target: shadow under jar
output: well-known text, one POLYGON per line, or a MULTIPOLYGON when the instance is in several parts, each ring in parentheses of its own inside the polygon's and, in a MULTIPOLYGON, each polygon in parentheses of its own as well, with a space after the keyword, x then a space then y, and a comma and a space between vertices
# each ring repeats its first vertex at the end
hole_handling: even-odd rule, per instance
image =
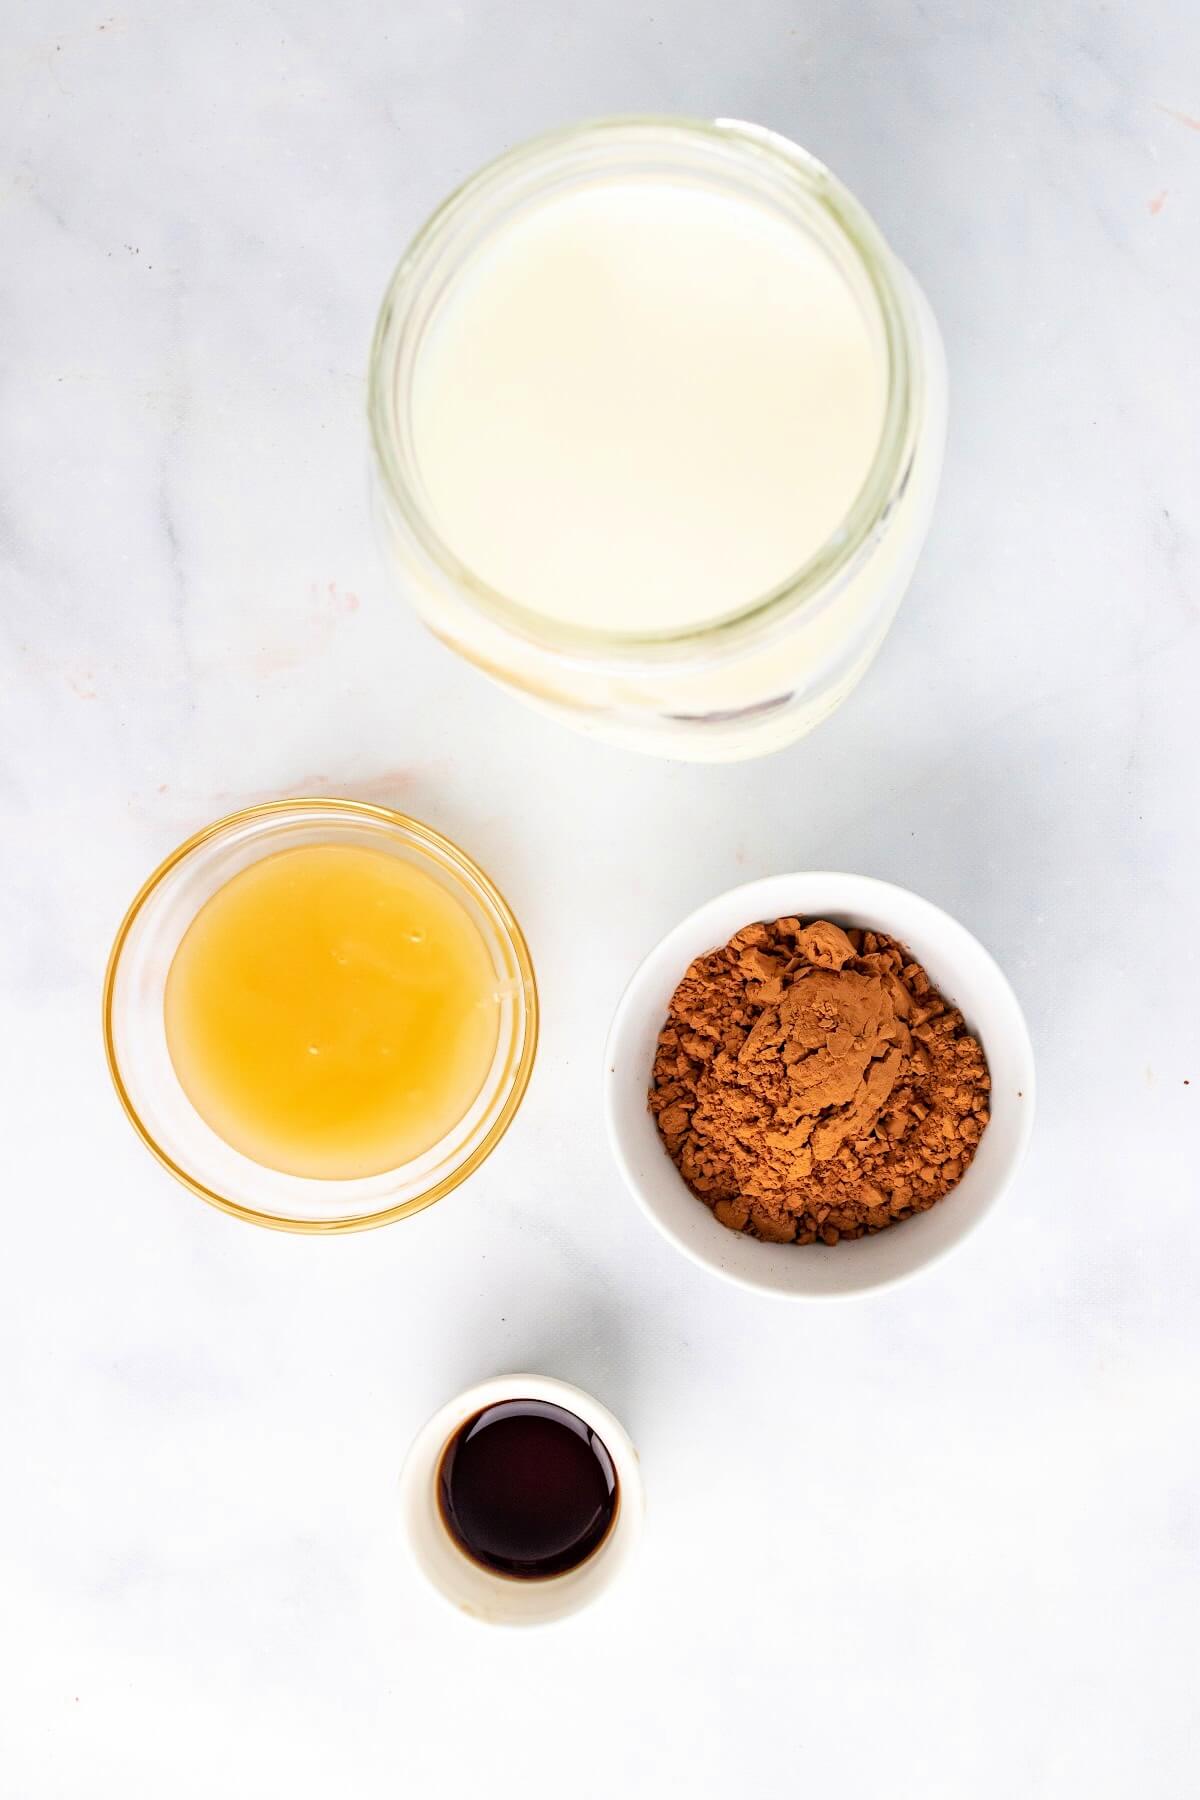
POLYGON ((628 118, 594 122, 533 140, 473 176, 426 224, 399 265, 384 302, 373 345, 369 397, 381 535, 403 590, 439 639, 531 703, 596 736, 663 756, 722 762, 767 753, 803 735, 836 708, 866 671, 902 599, 927 531, 941 468, 946 408, 942 343, 927 301, 863 209, 820 163, 780 136, 739 122, 628 118))

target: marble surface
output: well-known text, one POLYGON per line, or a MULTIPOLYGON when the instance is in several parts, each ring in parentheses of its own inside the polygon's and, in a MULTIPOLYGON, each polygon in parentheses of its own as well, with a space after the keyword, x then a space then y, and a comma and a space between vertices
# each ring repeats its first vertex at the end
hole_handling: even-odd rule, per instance
POLYGON ((1118 1800, 1189 1793, 1195 1780, 1198 1477, 1196 791, 1200 27, 1192 0, 1126 6, 680 0, 137 4, 61 0, 0 18, 0 735, 3 1256, 0 1260, 0 1789, 6 1800, 639 1794, 1118 1800), (859 192, 925 285, 946 331, 954 393, 948 469, 934 531, 901 622, 863 688, 814 738, 766 764, 721 770, 652 764, 572 738, 490 688, 425 637, 387 590, 366 514, 363 368, 376 305, 397 253, 431 204, 472 167, 528 132, 575 116, 640 107, 759 118, 811 146, 859 192), (210 816, 268 794, 341 791, 392 801, 456 834, 502 881, 527 926, 545 990, 544 1050, 519 1124, 477 1180, 414 1222, 339 1242, 283 1238, 233 1223, 175 1188, 137 1144, 110 1095, 98 1030, 98 984, 111 934, 130 894, 159 856, 210 816), (615 1179, 601 1134, 597 1071, 606 1021, 631 964, 686 908, 737 880, 793 866, 838 866, 898 879, 958 914, 999 956, 1025 1004, 1040 1058, 1041 1115, 1027 1172, 990 1224, 945 1266, 877 1301, 810 1311, 727 1291, 653 1236, 615 1179), (595 1613, 549 1634, 495 1637, 438 1609, 397 1554, 393 1482, 406 1441, 440 1400, 484 1373, 527 1366, 579 1381, 620 1412, 641 1447, 650 1511, 637 1578, 595 1613))

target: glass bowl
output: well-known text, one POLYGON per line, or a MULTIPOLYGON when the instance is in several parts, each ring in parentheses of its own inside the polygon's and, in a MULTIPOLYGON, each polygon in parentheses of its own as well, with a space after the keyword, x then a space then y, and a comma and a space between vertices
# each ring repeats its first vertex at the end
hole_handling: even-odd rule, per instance
POLYGON ((246 809, 212 823, 177 848, 149 878, 131 904, 116 936, 103 987, 103 1027, 108 1064, 119 1099, 136 1131, 157 1159, 192 1192, 224 1211, 263 1226, 305 1233, 347 1232, 388 1223, 430 1206, 479 1167, 507 1130, 527 1089, 536 1050, 539 1002, 527 944, 512 911, 488 877, 462 850, 426 825, 383 807, 349 800, 314 798, 281 800, 246 809), (163 1003, 166 980, 176 949, 199 909, 217 889, 251 864, 280 851, 320 842, 371 848, 409 861, 449 890, 469 912, 492 957, 501 1004, 497 1049, 482 1088, 466 1115, 439 1143, 407 1165, 353 1179, 315 1179, 288 1174, 260 1165, 225 1143, 196 1112, 178 1080, 168 1050, 163 1003))

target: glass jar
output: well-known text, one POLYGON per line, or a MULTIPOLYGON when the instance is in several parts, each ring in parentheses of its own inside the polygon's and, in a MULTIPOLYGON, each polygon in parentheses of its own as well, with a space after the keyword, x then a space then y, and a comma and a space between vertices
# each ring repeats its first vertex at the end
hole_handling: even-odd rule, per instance
POLYGON ((369 405, 377 475, 377 515, 387 555, 404 591, 432 631, 459 654, 536 706, 587 732, 637 750, 698 761, 735 760, 774 751, 809 731, 836 708, 859 681, 879 648, 911 578, 929 524, 941 468, 946 419, 945 366, 940 336, 928 302, 862 207, 817 160, 778 135, 741 122, 619 117, 548 134, 516 149, 478 173, 444 203, 417 236, 392 278, 371 350, 369 405), (457 558, 436 527, 415 454, 410 404, 415 370, 441 298, 483 245, 521 210, 555 193, 624 177, 681 183, 765 206, 831 257, 867 315, 876 320, 887 394, 875 457, 848 513, 822 546, 783 583, 713 623, 656 633, 597 630, 551 620, 486 585, 457 558))

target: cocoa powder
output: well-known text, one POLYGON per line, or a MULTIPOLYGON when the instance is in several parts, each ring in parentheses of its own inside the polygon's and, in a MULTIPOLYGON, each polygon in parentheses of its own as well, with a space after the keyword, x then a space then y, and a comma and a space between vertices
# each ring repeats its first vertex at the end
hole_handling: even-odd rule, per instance
POLYGON ((935 1205, 960 1181, 988 1121, 989 1078, 983 1049, 901 944, 883 934, 786 918, 747 926, 722 947, 694 960, 677 987, 658 1043, 649 1102, 665 1146, 691 1191, 727 1226, 773 1242, 826 1243, 873 1233, 935 1205))

